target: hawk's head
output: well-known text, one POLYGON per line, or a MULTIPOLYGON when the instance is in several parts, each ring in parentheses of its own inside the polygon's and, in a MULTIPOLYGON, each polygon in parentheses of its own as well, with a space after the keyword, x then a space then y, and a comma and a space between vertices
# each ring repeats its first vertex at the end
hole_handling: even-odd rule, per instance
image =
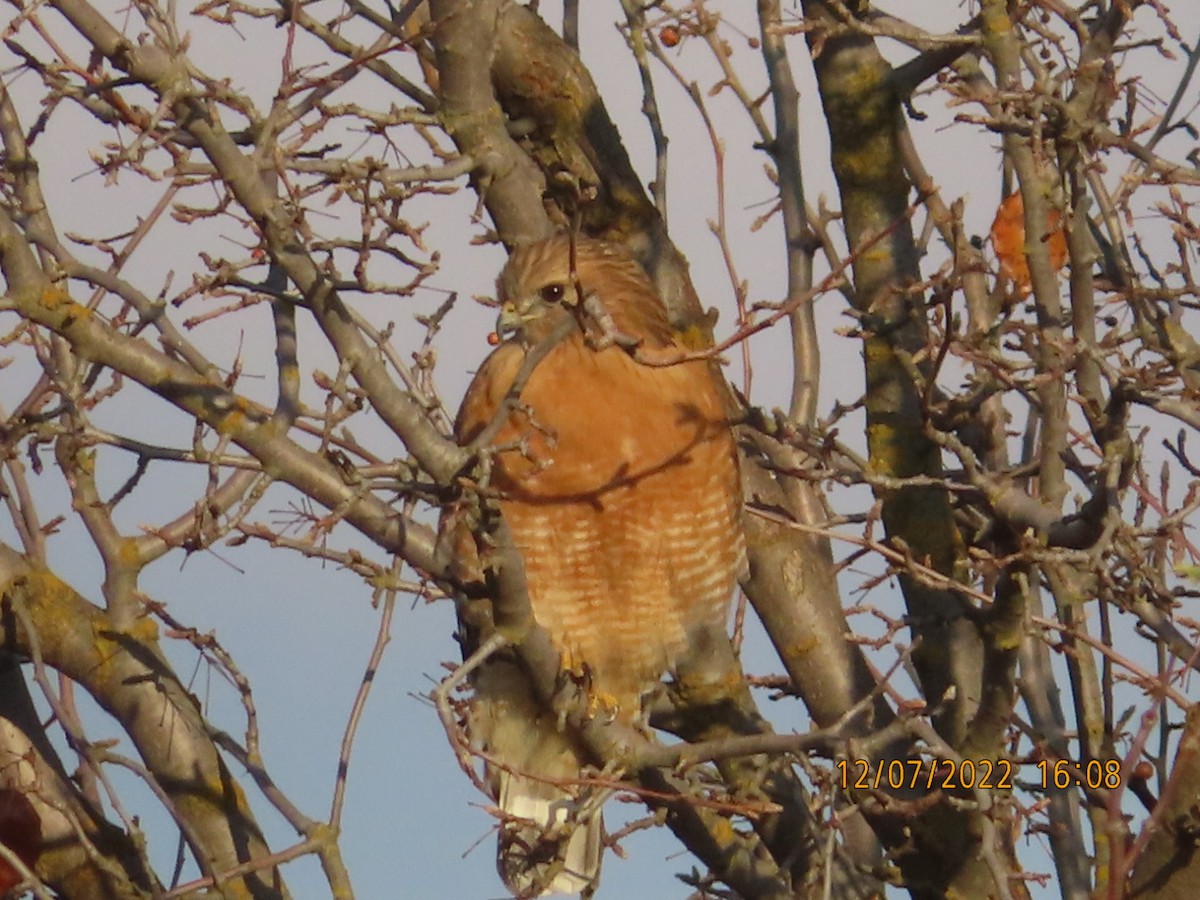
POLYGON ((501 339, 514 334, 527 346, 535 345, 552 334, 565 317, 575 315, 584 297, 594 297, 622 330, 639 338, 652 337, 661 339, 663 330, 667 330, 665 310, 645 272, 623 246, 578 236, 561 235, 517 247, 498 278, 497 288, 501 309, 496 330, 501 339))

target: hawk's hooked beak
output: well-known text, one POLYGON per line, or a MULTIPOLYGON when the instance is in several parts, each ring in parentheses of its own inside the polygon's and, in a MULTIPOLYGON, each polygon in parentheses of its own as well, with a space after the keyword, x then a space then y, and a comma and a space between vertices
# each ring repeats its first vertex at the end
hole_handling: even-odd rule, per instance
POLYGON ((511 300, 503 303, 500 308, 500 312, 497 318, 495 332, 501 340, 505 340, 511 335, 519 331, 523 323, 523 317, 518 311, 515 303, 511 300))

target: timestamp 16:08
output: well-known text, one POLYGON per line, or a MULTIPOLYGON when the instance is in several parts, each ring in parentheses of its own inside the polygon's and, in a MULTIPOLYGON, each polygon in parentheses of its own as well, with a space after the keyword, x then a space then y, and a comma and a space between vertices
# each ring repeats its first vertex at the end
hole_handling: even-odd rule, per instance
MULTIPOLYGON (((854 759, 837 761, 836 766, 840 788, 850 790, 920 788, 931 789, 1013 789, 1016 764, 1006 759, 980 759, 942 760, 933 765, 923 760, 877 760, 854 759)), ((1034 764, 1041 789, 1079 787, 1091 789, 1116 789, 1122 785, 1121 764, 1116 760, 1092 760, 1082 763, 1066 760, 1040 760, 1034 764)))

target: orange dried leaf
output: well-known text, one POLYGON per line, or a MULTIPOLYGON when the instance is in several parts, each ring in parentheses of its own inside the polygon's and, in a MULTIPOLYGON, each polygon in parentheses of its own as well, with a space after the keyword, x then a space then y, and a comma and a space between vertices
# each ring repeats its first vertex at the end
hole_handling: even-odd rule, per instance
MULTIPOLYGON (((1013 283, 1018 296, 1029 294, 1031 287, 1030 275, 1025 250, 1026 239, 1022 196, 1019 191, 1007 196, 999 207, 991 228, 990 239, 999 263, 1001 274, 1013 283)), ((1037 238, 1046 242, 1051 264, 1056 272, 1064 266, 1067 258, 1067 248, 1059 211, 1052 208, 1048 211, 1045 232, 1037 238)))

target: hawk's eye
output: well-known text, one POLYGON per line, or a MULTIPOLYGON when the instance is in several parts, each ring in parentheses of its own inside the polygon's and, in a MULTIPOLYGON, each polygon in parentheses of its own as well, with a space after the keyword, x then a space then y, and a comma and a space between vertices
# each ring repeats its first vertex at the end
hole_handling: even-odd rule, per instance
POLYGON ((552 283, 541 288, 540 293, 541 298, 548 303, 556 303, 561 301, 565 294, 565 286, 560 283, 552 283))

